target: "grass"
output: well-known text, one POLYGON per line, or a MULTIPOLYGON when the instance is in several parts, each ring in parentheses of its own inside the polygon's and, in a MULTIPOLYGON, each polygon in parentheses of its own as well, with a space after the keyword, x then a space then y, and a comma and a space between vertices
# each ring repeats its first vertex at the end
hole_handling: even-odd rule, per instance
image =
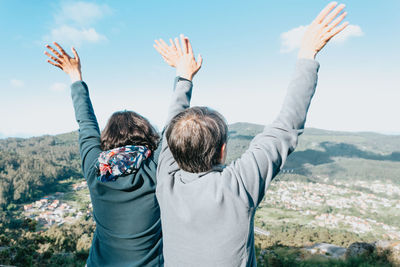
POLYGON ((320 255, 313 255, 300 248, 284 246, 273 246, 266 248, 261 248, 257 245, 256 249, 257 261, 258 266, 279 267, 346 267, 390 267, 394 265, 385 253, 380 255, 373 253, 371 255, 351 258, 335 259, 320 255))

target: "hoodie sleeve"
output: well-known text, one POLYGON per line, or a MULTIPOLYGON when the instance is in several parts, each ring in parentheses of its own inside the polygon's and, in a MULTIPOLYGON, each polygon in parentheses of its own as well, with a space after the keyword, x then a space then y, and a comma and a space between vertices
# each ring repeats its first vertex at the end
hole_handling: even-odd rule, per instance
POLYGON ((81 81, 77 81, 71 85, 71 94, 74 108, 75 112, 75 116, 79 126, 79 142, 80 152, 82 163, 82 167, 85 178, 88 179, 89 175, 90 167, 94 166, 94 162, 98 159, 99 154, 102 152, 101 147, 100 136, 100 132, 98 124, 92 105, 89 95, 88 87, 85 82, 81 81))
POLYGON ((290 83, 287 92, 282 108, 277 118, 272 124, 265 127, 263 132, 254 137, 249 146, 248 150, 238 159, 230 164, 225 171, 231 172, 231 175, 237 177, 238 181, 243 185, 247 193, 245 197, 251 207, 256 207, 261 201, 264 196, 265 192, 271 181, 279 172, 286 161, 289 154, 294 151, 297 145, 298 137, 303 131, 307 113, 312 98, 314 94, 317 83, 317 76, 319 65, 317 61, 306 59, 299 59, 296 66, 295 74, 290 83))
MULTIPOLYGON (((178 114, 186 109, 190 107, 190 102, 192 93, 192 89, 193 85, 191 81, 180 77, 175 77, 174 90, 170 104, 168 114, 166 128, 171 120, 178 114)), ((157 177, 163 177, 168 174, 171 170, 175 170, 179 168, 169 148, 166 138, 164 128, 162 139, 162 146, 159 157, 157 173, 157 177)))

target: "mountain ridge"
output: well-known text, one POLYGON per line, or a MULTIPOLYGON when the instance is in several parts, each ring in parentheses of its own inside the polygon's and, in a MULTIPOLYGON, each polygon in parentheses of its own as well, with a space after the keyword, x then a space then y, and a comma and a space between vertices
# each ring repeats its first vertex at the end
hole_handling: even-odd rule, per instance
MULTIPOLYGON (((282 171, 272 182, 256 213, 254 224, 263 232, 272 234, 265 236, 255 236, 257 259, 261 267, 265 262, 272 266, 295 266, 301 262, 302 266, 314 266, 313 262, 324 263, 328 267, 331 261, 310 259, 304 259, 310 255, 300 249, 312 244, 319 243, 328 243, 345 248, 356 242, 371 242, 400 236, 400 136, 390 136, 374 133, 353 133, 307 128, 299 138, 297 149, 290 155, 282 171)), ((45 135, 28 138, 14 138, 0 139, 0 208, 6 213, 17 214, 28 201, 32 202, 55 192, 63 192, 70 193, 72 185, 83 180, 78 145, 78 133, 74 131, 56 135, 45 135)), ((71 226, 53 227, 43 232, 35 232, 36 221, 30 219, 18 218, 14 220, 12 215, 8 224, 3 223, 7 216, 0 213, 0 230, 4 228, 15 232, 6 236, 0 234, 0 264, 7 263, 11 256, 21 252, 21 263, 25 256, 35 255, 35 260, 47 262, 49 255, 58 261, 82 262, 86 259, 93 233, 94 225, 89 217, 71 226), (63 259, 67 245, 56 240, 68 240, 68 258, 63 259), (10 246, 15 242, 19 248, 10 246), (1 252, 2 247, 9 247, 1 252), (82 223, 86 230, 82 231, 82 223)), ((264 126, 251 123, 236 123, 229 125, 229 130, 227 163, 238 158, 244 152, 255 135, 263 130, 264 126)), ((370 266, 387 266, 388 259, 383 256, 374 255, 357 259, 360 264, 368 260, 370 266)), ((346 260, 341 266, 357 266, 352 259, 346 260)), ((337 260, 331 264, 341 264, 337 260)), ((82 199, 77 196, 72 198, 82 199)))
MULTIPOLYGON (((312 127, 305 127, 305 133, 311 134, 326 133, 334 133, 340 135, 370 135, 385 136, 389 137, 392 136, 396 137, 400 137, 400 132, 391 132, 389 133, 373 131, 353 131, 331 130, 312 127)), ((11 136, 4 134, 0 132, 0 140, 9 139, 27 139, 44 136, 60 136, 71 133, 75 133, 78 131, 72 131, 63 133, 55 134, 45 134, 39 135, 21 134, 21 136, 11 136)), ((230 127, 235 127, 233 128, 246 126, 256 128, 262 130, 265 125, 255 123, 245 122, 237 122, 227 125, 230 127)))

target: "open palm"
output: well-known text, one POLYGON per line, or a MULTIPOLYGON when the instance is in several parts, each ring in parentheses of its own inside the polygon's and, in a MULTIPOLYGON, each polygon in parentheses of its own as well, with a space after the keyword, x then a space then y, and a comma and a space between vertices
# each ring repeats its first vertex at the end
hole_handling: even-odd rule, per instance
POLYGON ((175 38, 174 43, 171 38, 169 46, 163 39, 155 40, 154 48, 160 53, 165 62, 171 66, 176 68, 177 76, 190 80, 192 80, 193 76, 198 72, 202 65, 202 59, 201 55, 198 56, 198 60, 196 62, 191 44, 188 38, 181 34, 180 37, 181 45, 178 38, 175 38))
POLYGON ((49 45, 46 45, 46 48, 50 50, 53 54, 53 55, 45 51, 45 55, 47 55, 50 59, 47 60, 47 62, 59 68, 69 75, 72 81, 82 80, 81 67, 80 59, 74 47, 72 50, 74 57, 69 56, 65 51, 58 43, 54 42, 54 44, 58 49, 58 51, 49 45))

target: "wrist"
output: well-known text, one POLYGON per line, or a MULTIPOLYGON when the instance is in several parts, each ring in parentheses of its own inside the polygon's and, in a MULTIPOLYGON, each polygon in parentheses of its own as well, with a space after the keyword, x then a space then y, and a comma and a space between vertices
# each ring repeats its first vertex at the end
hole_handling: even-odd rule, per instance
POLYGON ((192 81, 194 75, 192 74, 180 72, 177 70, 176 75, 177 76, 181 77, 190 81, 192 81))
POLYGON ((82 75, 80 71, 73 71, 75 72, 71 72, 69 75, 72 83, 76 82, 77 81, 81 81, 82 79, 82 75))
POLYGON ((314 60, 316 56, 317 52, 316 51, 304 49, 305 50, 301 49, 300 50, 298 54, 298 58, 300 59, 301 58, 308 59, 312 59, 314 60))

